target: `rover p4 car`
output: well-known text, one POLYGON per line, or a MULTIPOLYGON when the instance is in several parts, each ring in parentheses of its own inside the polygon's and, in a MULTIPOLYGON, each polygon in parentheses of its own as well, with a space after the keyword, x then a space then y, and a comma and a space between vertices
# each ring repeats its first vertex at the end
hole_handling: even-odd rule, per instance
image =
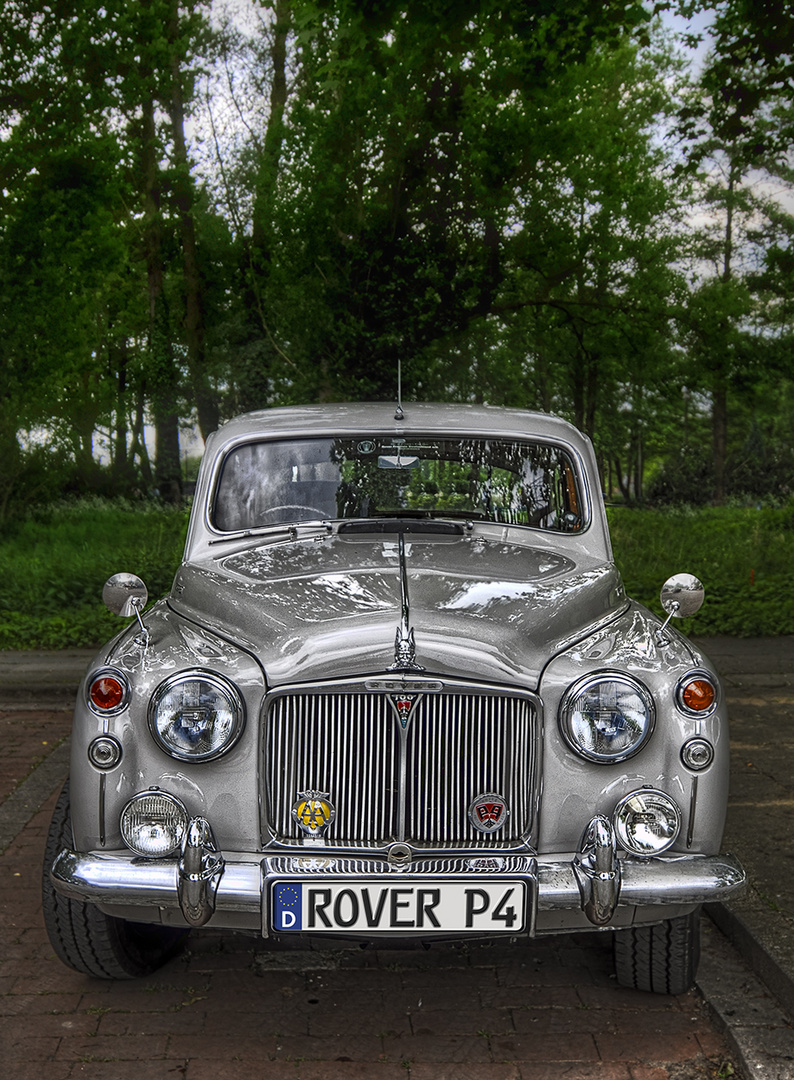
POLYGON ((333 938, 360 944, 411 940, 426 945, 473 938, 520 938, 587 930, 612 932, 619 983, 668 994, 688 990, 697 968, 699 906, 740 892, 745 876, 736 859, 720 852, 728 786, 728 732, 724 696, 712 665, 670 622, 670 616, 691 614, 703 600, 701 583, 686 573, 672 576, 663 586, 659 616, 628 598, 613 559, 594 451, 571 424, 544 414, 485 407, 418 404, 313 406, 260 411, 230 421, 207 440, 182 560, 169 595, 148 607, 145 584, 125 567, 107 582, 104 601, 130 622, 95 658, 80 689, 73 725, 70 779, 55 810, 44 866, 44 913, 52 944, 63 961, 82 972, 113 979, 147 974, 168 957, 188 930, 205 926, 247 932, 285 943, 333 938))

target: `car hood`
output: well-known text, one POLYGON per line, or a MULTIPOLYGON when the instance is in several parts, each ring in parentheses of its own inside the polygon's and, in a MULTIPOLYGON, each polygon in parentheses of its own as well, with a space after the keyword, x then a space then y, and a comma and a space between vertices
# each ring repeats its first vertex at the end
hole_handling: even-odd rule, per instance
MULTIPOLYGON (((186 563, 178 570, 169 604, 176 612, 232 640, 260 658, 270 686, 382 673, 395 663, 395 641, 402 614, 401 568, 398 539, 348 539, 336 535, 318 540, 254 544, 200 563, 186 563)), ((415 663, 430 674, 462 676, 536 688, 543 668, 550 658, 623 609, 627 600, 614 564, 514 543, 467 536, 407 538, 404 546, 409 625, 415 638, 415 663)))

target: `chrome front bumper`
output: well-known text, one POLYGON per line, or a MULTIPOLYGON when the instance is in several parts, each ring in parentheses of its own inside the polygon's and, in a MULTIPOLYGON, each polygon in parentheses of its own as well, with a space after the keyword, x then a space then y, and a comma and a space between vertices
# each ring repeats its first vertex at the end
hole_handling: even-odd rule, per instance
POLYGON ((270 932, 270 883, 287 878, 313 883, 324 880, 418 881, 422 883, 450 878, 476 883, 486 878, 506 881, 522 878, 532 884, 531 933, 582 927, 581 912, 587 917, 583 926, 627 925, 618 909, 691 906, 728 900, 743 891, 746 878, 740 863, 732 855, 665 855, 653 858, 618 858, 611 827, 605 818, 596 817, 585 831, 579 851, 572 856, 473 855, 447 858, 417 858, 407 865, 395 865, 384 859, 338 857, 314 850, 252 859, 251 855, 217 853, 208 824, 200 819, 192 823, 187 843, 179 859, 149 861, 130 854, 62 851, 50 871, 55 889, 66 897, 103 906, 168 911, 180 911, 189 926, 205 925, 216 912, 227 915, 222 924, 233 927, 235 913, 250 919, 254 916, 266 937, 270 932), (568 912, 577 915, 580 921, 548 918, 568 912))

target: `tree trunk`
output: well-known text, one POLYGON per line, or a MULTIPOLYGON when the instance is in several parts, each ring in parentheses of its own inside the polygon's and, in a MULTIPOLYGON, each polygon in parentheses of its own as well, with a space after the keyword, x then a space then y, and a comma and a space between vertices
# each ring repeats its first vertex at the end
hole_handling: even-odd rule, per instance
MULTIPOLYGON (((718 360, 712 396, 712 439, 714 474, 714 502, 718 505, 724 504, 726 497, 726 475, 728 428, 728 407, 727 384, 728 378, 726 349, 718 360)), ((726 205, 726 216, 724 237, 722 281, 726 284, 732 280, 733 229, 734 205, 737 171, 732 161, 728 177, 726 205)))
POLYGON ((712 413, 713 458, 714 470, 714 502, 718 505, 724 504, 726 497, 726 468, 728 424, 727 389, 724 381, 720 379, 713 390, 712 413))
POLYGON ((149 303, 148 352, 148 382, 151 389, 151 402, 156 435, 156 451, 155 482, 161 497, 170 502, 177 502, 181 497, 181 474, 179 456, 179 418, 176 402, 178 373, 172 352, 169 321, 163 288, 164 281, 160 205, 160 178, 158 166, 154 98, 149 98, 144 104, 142 123, 142 149, 144 184, 144 229, 149 303))
POLYGON ((126 337, 121 337, 117 342, 110 345, 111 371, 116 371, 116 388, 115 419, 112 436, 112 473, 118 490, 127 492, 132 484, 132 465, 127 444, 128 436, 127 403, 126 399, 127 389, 128 343, 126 337))
POLYGON ((175 166, 174 195, 178 213, 183 260, 185 305, 184 324, 190 380, 196 403, 201 434, 205 438, 218 427, 220 415, 216 393, 211 385, 206 368, 204 307, 202 281, 199 265, 196 236, 194 187, 191 176, 185 136, 182 68, 176 46, 180 32, 179 3, 174 1, 170 21, 171 69, 171 92, 169 112, 175 166))

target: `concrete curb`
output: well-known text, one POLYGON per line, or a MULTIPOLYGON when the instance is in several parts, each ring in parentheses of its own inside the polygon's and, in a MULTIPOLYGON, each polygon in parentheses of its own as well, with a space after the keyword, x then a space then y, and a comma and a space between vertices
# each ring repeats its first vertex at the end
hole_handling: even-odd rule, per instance
MULTIPOLYGON (((728 905, 721 904, 707 905, 705 911, 714 924, 741 954, 753 972, 759 977, 790 1017, 794 1017, 794 980, 790 962, 783 962, 781 954, 785 953, 785 938, 775 933, 774 925, 770 925, 769 912, 762 911, 762 903, 749 892, 745 897, 728 905)), ((794 1077, 794 1065, 790 1073, 794 1077)))
POLYGON ((707 913, 712 921, 704 918, 701 929, 703 944, 697 984, 715 1022, 722 1030, 731 1045, 737 1060, 750 1080, 790 1080, 794 1074, 794 1031, 786 1014, 764 984, 747 967, 745 954, 740 954, 720 931, 715 916, 723 905, 709 905, 707 913))

